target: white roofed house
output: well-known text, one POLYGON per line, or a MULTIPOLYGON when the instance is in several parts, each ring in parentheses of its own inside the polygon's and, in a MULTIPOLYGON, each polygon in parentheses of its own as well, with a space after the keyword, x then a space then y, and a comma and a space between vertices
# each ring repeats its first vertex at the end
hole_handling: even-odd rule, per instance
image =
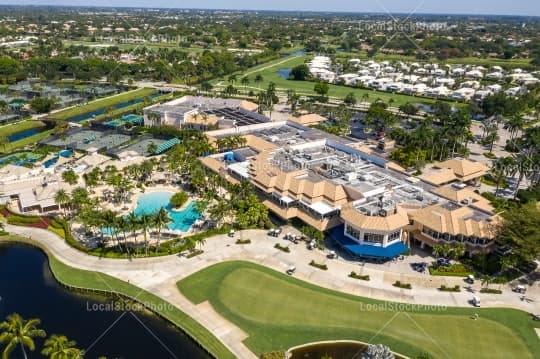
POLYGON ((472 88, 461 88, 459 89, 454 91, 450 96, 451 99, 459 101, 468 101, 472 99, 475 94, 476 90, 472 88))
POLYGON ((433 88, 429 88, 425 91, 425 95, 431 97, 437 97, 435 98, 442 97, 446 97, 450 95, 451 91, 450 89, 449 89, 445 86, 438 86, 440 87, 433 88))
POLYGON ((353 74, 347 73, 349 74, 344 74, 340 75, 337 77, 337 81, 344 81, 342 82, 346 85, 356 85, 357 82, 360 77, 358 74, 353 74))
POLYGON ((504 78, 504 74, 501 72, 492 72, 487 74, 486 74, 485 78, 487 79, 494 80, 500 80, 504 78))
POLYGON ((484 77, 484 73, 481 71, 477 69, 476 69, 465 72, 465 77, 468 78, 477 79, 481 79, 484 77))

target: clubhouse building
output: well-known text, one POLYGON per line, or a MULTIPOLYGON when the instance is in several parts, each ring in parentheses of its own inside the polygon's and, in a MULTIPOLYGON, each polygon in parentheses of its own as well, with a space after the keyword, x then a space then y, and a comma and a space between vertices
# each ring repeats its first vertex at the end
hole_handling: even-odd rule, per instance
POLYGON ((423 247, 443 243, 464 242, 469 253, 491 251, 494 246, 493 228, 498 219, 488 202, 465 185, 482 175, 484 168, 469 160, 455 159, 450 163, 441 163, 436 170, 454 170, 462 167, 469 168, 475 173, 454 174, 455 180, 440 186, 409 175, 398 165, 377 155, 354 140, 331 135, 291 121, 258 124, 236 128, 206 132, 211 142, 223 137, 242 134, 246 139, 246 147, 231 152, 200 158, 203 164, 232 182, 247 180, 254 185, 261 199, 271 212, 285 221, 296 218, 317 229, 325 232, 350 255, 355 257, 389 259, 404 253, 413 241, 423 247))

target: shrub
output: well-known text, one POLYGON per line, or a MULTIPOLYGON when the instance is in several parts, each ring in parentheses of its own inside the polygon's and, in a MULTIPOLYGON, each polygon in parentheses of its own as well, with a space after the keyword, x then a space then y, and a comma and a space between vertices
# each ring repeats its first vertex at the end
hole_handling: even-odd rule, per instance
POLYGON ((487 288, 482 288, 480 291, 480 293, 491 294, 502 294, 502 291, 497 289, 487 288))
POLYGON ((264 353, 260 355, 260 359, 284 359, 285 357, 285 353, 280 351, 276 351, 274 352, 264 353))
POLYGON ((251 242, 251 240, 249 239, 238 239, 235 243, 239 245, 246 244, 250 244, 251 242))
POLYGON ((197 250, 194 250, 190 252, 186 255, 186 258, 192 258, 201 254, 205 252, 204 251, 200 249, 195 249, 197 250))
POLYGON ((444 285, 440 285, 442 286, 438 289, 441 291, 450 292, 460 292, 461 290, 459 285, 455 285, 454 287, 447 287, 444 285))
POLYGON ((282 246, 278 243, 276 243, 274 247, 275 248, 287 253, 291 252, 290 251, 290 248, 287 246, 282 246))
POLYGON ((349 275, 349 277, 356 279, 368 281, 370 280, 370 276, 369 275, 365 275, 357 274, 356 272, 352 271, 349 275))
POLYGON ((328 270, 328 268, 326 264, 324 264, 318 263, 313 260, 312 259, 309 265, 317 268, 323 270, 328 270))
POLYGON ((396 287, 404 289, 412 289, 412 285, 409 283, 403 283, 400 281, 395 281, 397 282, 393 283, 393 286, 396 287))
POLYGON ((489 159, 495 159, 498 157, 494 154, 489 152, 487 152, 483 153, 484 156, 489 159))

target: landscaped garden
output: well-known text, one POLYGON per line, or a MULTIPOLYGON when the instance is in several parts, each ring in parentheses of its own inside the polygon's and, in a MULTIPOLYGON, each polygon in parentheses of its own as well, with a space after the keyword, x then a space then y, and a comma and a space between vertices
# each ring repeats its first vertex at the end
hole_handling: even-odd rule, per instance
POLYGON ((540 327, 540 323, 533 321, 528 313, 511 309, 496 309, 425 307, 378 301, 324 289, 252 263, 234 261, 211 266, 178 282, 179 290, 194 303, 209 301, 217 312, 246 332, 250 336, 243 342, 257 354, 286 349, 299 344, 323 340, 348 339, 388 345, 393 351, 414 357, 426 352, 434 358, 534 358, 536 353, 540 352, 540 341, 534 331, 534 327, 540 327), (474 314, 478 312, 478 319, 474 320, 474 314))

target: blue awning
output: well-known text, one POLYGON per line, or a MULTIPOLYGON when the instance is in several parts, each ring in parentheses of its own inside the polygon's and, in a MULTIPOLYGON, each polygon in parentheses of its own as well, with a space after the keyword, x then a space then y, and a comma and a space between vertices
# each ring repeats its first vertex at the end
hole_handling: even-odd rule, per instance
POLYGON ((381 247, 370 245, 360 245, 355 241, 344 235, 344 226, 340 224, 340 226, 333 228, 330 233, 331 238, 335 240, 337 244, 352 255, 360 257, 376 257, 386 259, 392 259, 406 252, 409 248, 401 242, 395 243, 386 247, 381 247))

